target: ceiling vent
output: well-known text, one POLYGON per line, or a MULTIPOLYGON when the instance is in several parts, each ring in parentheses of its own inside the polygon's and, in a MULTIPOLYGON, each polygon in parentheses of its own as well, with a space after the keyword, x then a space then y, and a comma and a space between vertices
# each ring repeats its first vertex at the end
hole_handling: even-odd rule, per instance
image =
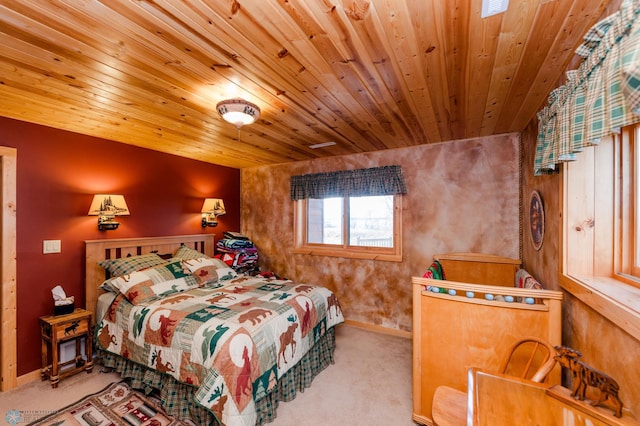
POLYGON ((506 11, 508 7, 509 0, 483 0, 482 5, 481 17, 484 18, 497 14, 502 13, 506 11))

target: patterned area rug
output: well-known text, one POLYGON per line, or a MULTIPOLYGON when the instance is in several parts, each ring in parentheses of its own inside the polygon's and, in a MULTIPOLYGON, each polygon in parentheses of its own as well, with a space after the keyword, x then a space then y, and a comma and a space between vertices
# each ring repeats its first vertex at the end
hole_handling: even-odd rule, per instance
POLYGON ((163 426, 175 426, 192 425, 187 423, 176 420, 166 415, 160 407, 159 401, 154 400, 129 387, 125 381, 111 384, 100 392, 87 396, 63 409, 30 424, 30 425, 47 426, 128 426, 136 425, 163 426))

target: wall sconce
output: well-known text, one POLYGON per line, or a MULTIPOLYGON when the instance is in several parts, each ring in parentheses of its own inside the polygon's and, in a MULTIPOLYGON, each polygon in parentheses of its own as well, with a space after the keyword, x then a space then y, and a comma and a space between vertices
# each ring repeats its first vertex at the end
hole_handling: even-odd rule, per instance
POLYGON ((130 215, 129 210, 123 195, 99 194, 95 194, 89 210, 88 215, 98 215, 98 228, 100 231, 111 230, 118 229, 119 223, 114 220, 115 216, 130 215))
POLYGON ((202 212, 202 227, 214 227, 218 225, 217 216, 224 215, 226 212, 224 204, 222 199, 211 198, 207 198, 204 202, 201 212, 202 212))

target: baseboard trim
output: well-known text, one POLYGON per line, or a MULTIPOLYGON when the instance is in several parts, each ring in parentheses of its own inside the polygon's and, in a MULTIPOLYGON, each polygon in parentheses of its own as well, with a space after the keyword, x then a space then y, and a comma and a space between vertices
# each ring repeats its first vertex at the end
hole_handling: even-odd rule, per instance
POLYGON ((42 378, 40 369, 33 371, 17 377, 17 386, 21 386, 34 381, 39 380, 42 378))
POLYGON ((355 327, 360 328, 379 333, 391 335, 398 337, 412 339, 412 333, 408 331, 404 331, 381 326, 372 324, 366 323, 350 320, 345 320, 344 324, 355 327))

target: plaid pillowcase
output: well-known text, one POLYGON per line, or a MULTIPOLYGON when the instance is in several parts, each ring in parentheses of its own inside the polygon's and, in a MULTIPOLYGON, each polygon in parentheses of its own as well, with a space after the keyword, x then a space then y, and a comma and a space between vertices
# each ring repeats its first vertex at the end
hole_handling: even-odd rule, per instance
POLYGON ((237 276, 236 272, 220 259, 206 257, 197 259, 191 259, 183 260, 184 267, 189 270, 198 281, 201 287, 207 285, 220 281, 228 280, 237 276))
POLYGON ((165 297, 172 294, 198 287, 199 283, 197 279, 191 274, 183 269, 181 262, 178 261, 135 272, 108 280, 102 285, 107 285, 117 289, 134 305, 148 302, 165 297))
POLYGON ((173 257, 177 259, 194 259, 207 258, 210 257, 196 250, 183 245, 183 246, 179 247, 173 257))
POLYGON ((98 264, 109 272, 110 276, 115 277, 127 274, 144 269, 160 265, 167 262, 155 253, 148 253, 143 255, 126 257, 115 259, 109 259, 98 262, 98 264))

